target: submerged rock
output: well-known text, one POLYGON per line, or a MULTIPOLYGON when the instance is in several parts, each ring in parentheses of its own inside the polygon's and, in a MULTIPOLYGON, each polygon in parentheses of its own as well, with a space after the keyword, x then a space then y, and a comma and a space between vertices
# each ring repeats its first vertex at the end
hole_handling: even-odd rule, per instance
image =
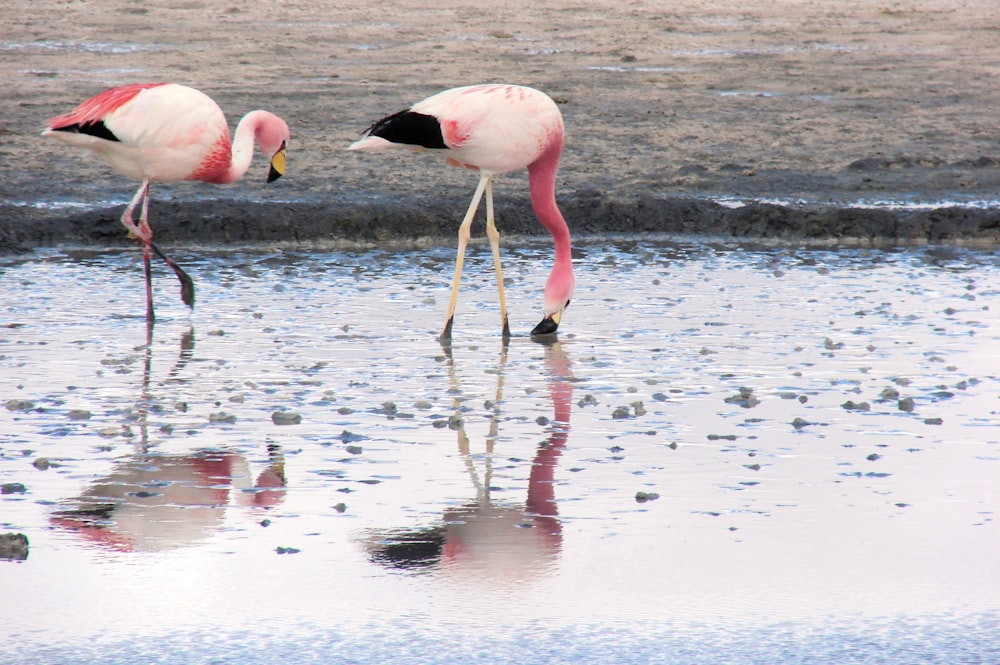
POLYGON ((27 536, 22 533, 10 533, 0 534, 0 559, 4 560, 21 561, 28 559, 29 549, 29 542, 27 536))

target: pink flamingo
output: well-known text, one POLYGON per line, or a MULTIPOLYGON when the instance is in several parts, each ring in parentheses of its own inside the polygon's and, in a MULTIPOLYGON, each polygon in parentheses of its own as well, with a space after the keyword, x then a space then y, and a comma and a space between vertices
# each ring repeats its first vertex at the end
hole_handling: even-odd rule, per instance
POLYGON ((260 110, 249 113, 240 121, 231 145, 229 128, 223 112, 211 98, 198 90, 177 84, 157 83, 128 85, 107 90, 85 101, 70 113, 52 118, 43 134, 91 150, 109 162, 115 170, 142 183, 126 209, 121 220, 126 229, 143 243, 148 321, 154 321, 150 265, 151 252, 155 252, 172 268, 180 281, 182 301, 193 308, 194 288, 192 279, 153 243, 148 218, 149 182, 170 182, 196 180, 220 184, 234 182, 246 174, 252 160, 254 139, 271 158, 268 183, 283 175, 289 131, 285 122, 274 114, 260 110), (141 200, 142 206, 138 225, 133 220, 132 213, 141 200))
POLYGON ((569 229, 555 201, 555 177, 564 142, 563 120, 553 99, 538 90, 517 85, 476 85, 445 90, 375 123, 348 149, 375 152, 396 148, 440 151, 446 156, 448 165, 463 166, 479 172, 480 179, 467 213, 458 231, 458 249, 446 322, 440 336, 443 341, 450 340, 466 246, 470 236, 470 225, 485 191, 486 196, 487 234, 490 242, 498 285, 503 338, 510 336, 499 249, 499 233, 495 225, 492 195, 492 177, 527 167, 531 200, 537 218, 553 235, 556 259, 545 286, 543 319, 532 331, 532 336, 555 333, 574 290, 569 229))

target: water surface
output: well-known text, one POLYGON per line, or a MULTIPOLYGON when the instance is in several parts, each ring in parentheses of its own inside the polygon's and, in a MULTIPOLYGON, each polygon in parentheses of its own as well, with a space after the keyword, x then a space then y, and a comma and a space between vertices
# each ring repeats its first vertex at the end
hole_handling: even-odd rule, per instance
POLYGON ((0 497, 0 530, 27 534, 31 552, 23 562, 2 561, 4 660, 42 662, 604 662, 608 663, 989 662, 1000 657, 1000 533, 995 515, 1000 503, 1000 322, 1000 253, 940 247, 892 251, 764 248, 723 243, 591 239, 576 245, 577 292, 555 343, 534 343, 526 335, 540 316, 541 292, 551 259, 547 244, 514 244, 504 250, 513 339, 503 345, 488 247, 471 247, 450 350, 439 345, 453 257, 450 248, 338 251, 176 252, 199 286, 196 310, 186 313, 170 272, 156 273, 157 325, 146 331, 139 252, 50 251, 0 262, 0 482, 26 486, 0 497))

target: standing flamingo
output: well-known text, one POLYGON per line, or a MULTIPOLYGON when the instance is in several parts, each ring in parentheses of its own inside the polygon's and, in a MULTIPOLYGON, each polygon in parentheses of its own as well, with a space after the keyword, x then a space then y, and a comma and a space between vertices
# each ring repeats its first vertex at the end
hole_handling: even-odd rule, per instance
POLYGON ((470 225, 485 191, 487 206, 487 233, 491 246, 498 284, 503 338, 510 336, 499 250, 499 233, 495 225, 492 195, 492 177, 527 167, 532 205, 538 220, 552 233, 555 250, 555 263, 545 286, 543 319, 532 331, 532 336, 556 333, 563 312, 568 305, 574 289, 569 229, 555 201, 555 178, 564 141, 563 121, 559 109, 551 98, 536 89, 514 85, 476 85, 445 90, 375 123, 348 149, 379 152, 395 148, 442 151, 449 165, 462 166, 479 171, 480 179, 467 213, 459 229, 456 263, 446 321, 440 337, 444 341, 450 340, 466 246, 470 236, 470 225))
POLYGON ((142 183, 126 209, 121 220, 126 229, 143 243, 148 322, 154 321, 150 264, 151 253, 155 252, 172 268, 180 281, 182 301, 190 307, 194 306, 194 285, 190 277, 152 242, 153 234, 148 222, 149 182, 170 182, 196 180, 220 184, 234 182, 246 174, 252 160, 254 139, 271 158, 268 183, 283 175, 289 131, 285 122, 274 114, 259 110, 247 114, 240 122, 231 145, 229 128, 223 112, 212 99, 200 91, 178 84, 158 83, 128 85, 107 90, 85 101, 70 113, 52 118, 43 134, 91 150, 109 162, 115 170, 142 183), (141 200, 142 205, 139 223, 133 222, 132 213, 141 200))

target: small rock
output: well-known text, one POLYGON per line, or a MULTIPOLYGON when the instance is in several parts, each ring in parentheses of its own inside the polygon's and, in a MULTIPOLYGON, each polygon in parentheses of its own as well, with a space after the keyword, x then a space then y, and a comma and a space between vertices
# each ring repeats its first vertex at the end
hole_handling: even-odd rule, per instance
POLYGON ((612 414, 612 419, 622 419, 629 418, 631 414, 629 407, 625 406, 620 406, 615 408, 612 414))
POLYGON ((848 400, 841 405, 845 410, 852 411, 862 411, 866 412, 870 410, 870 404, 865 401, 856 403, 850 400, 848 400))
POLYGON ((873 454, 870 454, 865 458, 869 461, 875 461, 879 459, 881 459, 881 455, 880 455, 876 453, 871 453, 873 454))
POLYGON ((340 502, 333 506, 333 508, 337 513, 341 513, 341 514, 345 512, 347 508, 346 504, 342 502, 340 502))
POLYGON ((635 496, 635 501, 638 503, 643 503, 655 500, 661 497, 658 493, 652 492, 638 491, 635 496))
POLYGON ((15 561, 22 561, 28 559, 29 549, 29 542, 27 536, 22 533, 10 533, 0 534, 0 559, 15 561))
POLYGON ((596 405, 599 403, 594 396, 590 394, 586 394, 582 399, 578 401, 578 406, 583 407, 591 405, 596 405))
POLYGON ((31 400, 17 399, 9 399, 4 404, 9 411, 28 411, 34 408, 35 404, 31 400))
POLYGON ((6 495, 9 494, 24 494, 27 490, 26 486, 21 483, 15 482, 6 483, 0 486, 0 494, 6 495))
POLYGON ((631 406, 636 417, 640 417, 646 414, 646 410, 642 401, 636 401, 632 402, 631 406))
POLYGON ((351 445, 346 446, 346 452, 353 455, 358 455, 362 454, 363 450, 362 446, 351 445))
POLYGON ((753 395, 753 388, 741 387, 736 395, 725 398, 724 402, 728 403, 737 404, 744 408, 751 408, 759 404, 760 400, 753 395))
POLYGON ((794 429, 798 430, 808 426, 812 424, 811 422, 807 421, 800 417, 796 417, 791 423, 794 429))
POLYGON ((287 554, 298 554, 301 550, 297 548, 291 547, 286 547, 278 546, 275 551, 278 555, 287 554))
POLYGON ((209 423, 220 423, 231 424, 235 423, 237 419, 235 415, 224 412, 218 412, 210 414, 209 423))
POLYGON ((86 420, 90 419, 92 414, 89 410, 81 409, 70 410, 67 414, 67 417, 72 420, 86 420))
POLYGON ((906 397, 898 401, 898 409, 905 412, 909 413, 913 411, 915 406, 914 400, 910 397, 906 397))
POLYGON ((34 460, 32 464, 37 469, 42 471, 46 470, 50 468, 51 464, 48 458, 41 457, 34 460))
POLYGON ((899 399, 899 391, 891 387, 887 387, 881 392, 880 396, 880 400, 885 401, 891 401, 899 399))
POLYGON ((271 414, 272 423, 276 425, 294 425, 302 423, 302 416, 296 412, 286 411, 276 411, 271 414))
POLYGON ((933 417, 929 418, 925 418, 923 422, 928 425, 939 425, 943 424, 943 419, 939 417, 933 417))

